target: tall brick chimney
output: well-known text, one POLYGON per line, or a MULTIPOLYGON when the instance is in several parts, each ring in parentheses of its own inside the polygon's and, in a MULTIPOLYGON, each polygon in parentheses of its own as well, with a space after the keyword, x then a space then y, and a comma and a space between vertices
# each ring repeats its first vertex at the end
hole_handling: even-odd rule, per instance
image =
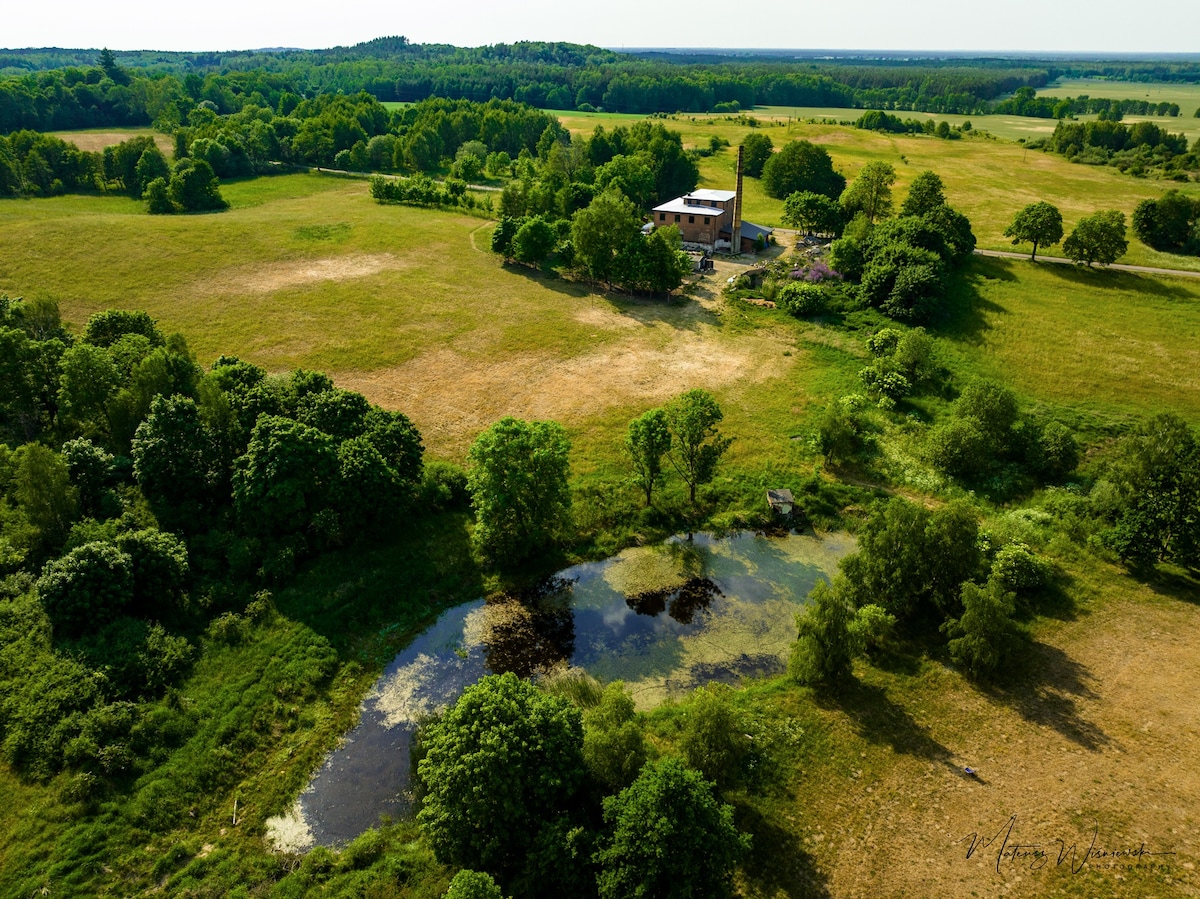
POLYGON ((733 220, 731 231, 731 247, 730 252, 735 255, 740 254, 741 240, 743 177, 744 147, 740 144, 738 148, 737 167, 736 191, 733 220))

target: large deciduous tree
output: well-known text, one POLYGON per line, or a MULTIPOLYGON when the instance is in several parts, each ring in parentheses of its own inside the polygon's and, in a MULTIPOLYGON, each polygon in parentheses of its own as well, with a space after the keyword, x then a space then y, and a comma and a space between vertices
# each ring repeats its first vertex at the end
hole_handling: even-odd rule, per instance
POLYGON ((1128 248, 1124 213, 1110 210, 1098 212, 1081 219, 1063 243, 1063 251, 1072 261, 1090 266, 1096 261, 1105 266, 1115 262, 1128 248))
POLYGON ((850 629, 853 613, 845 597, 845 579, 839 575, 832 586, 824 581, 818 581, 809 594, 807 608, 797 616, 798 639, 793 647, 789 663, 789 671, 798 682, 805 685, 836 690, 851 678, 854 649, 850 629))
POLYGON ((551 696, 511 673, 489 676, 467 689, 440 719, 426 726, 419 739, 423 753, 416 770, 425 792, 417 818, 440 862, 475 867, 506 879, 522 867, 541 830, 570 806, 584 774, 581 712, 564 698, 551 696))
POLYGON ((943 183, 940 177, 932 171, 927 170, 918 174, 910 186, 909 191, 904 202, 901 207, 900 216, 916 216, 925 215, 946 203, 943 183))
POLYGON ((654 487, 661 482, 663 471, 662 460, 671 447, 671 435, 666 414, 662 409, 652 409, 630 422, 625 440, 625 446, 634 470, 634 481, 645 493, 646 505, 650 506, 654 487))
POLYGON ((1200 441, 1186 422, 1172 414, 1160 414, 1150 419, 1122 442, 1108 476, 1117 489, 1120 503, 1112 513, 1114 525, 1104 538, 1128 562, 1142 566, 1168 560, 1191 566, 1200 562, 1200 441))
POLYGON ((479 435, 469 451, 468 484, 476 517, 473 539, 476 547, 484 558, 497 563, 517 564, 564 536, 570 528, 571 499, 568 484, 570 443, 563 428, 555 422, 541 421, 529 422, 506 416, 479 435))
POLYGON ((617 269, 617 257, 638 237, 639 217, 633 203, 618 190, 611 188, 594 198, 587 208, 577 211, 573 217, 571 231, 576 263, 588 277, 595 281, 613 282, 617 269))
POLYGON ((672 757, 644 768, 638 778, 618 795, 604 800, 604 817, 611 830, 611 838, 595 857, 601 868, 598 879, 600 899, 626 899, 630 897, 654 897, 658 899, 725 899, 732 894, 733 869, 749 847, 749 837, 737 830, 733 820, 733 808, 716 800, 712 787, 698 772, 672 757))
POLYGON ((892 187, 896 179, 896 171, 890 164, 880 161, 873 161, 865 165, 851 184, 841 195, 840 202, 849 218, 858 212, 862 212, 870 222, 889 216, 892 210, 892 187))
POLYGON ((771 157, 774 147, 771 138, 762 132, 751 132, 742 140, 743 154, 744 174, 750 177, 760 177, 767 160, 771 157))
POLYGON ((812 191, 836 199, 840 197, 846 186, 845 178, 833 169, 832 160, 824 149, 804 140, 790 142, 768 159, 763 168, 762 183, 767 195, 781 200, 798 191, 812 191))
POLYGON ((783 224, 812 233, 835 236, 841 233, 845 220, 842 208, 837 201, 823 194, 810 191, 798 191, 787 196, 784 202, 783 224))
POLYGON ((1132 225, 1135 236, 1144 243, 1157 250, 1168 252, 1194 252, 1200 248, 1200 200, 1190 198, 1176 189, 1171 189, 1158 200, 1146 199, 1138 203, 1133 212, 1132 225))
POLYGON ((131 557, 108 542, 91 542, 76 548, 66 555, 47 564, 37 583, 38 595, 54 625, 66 635, 73 636, 111 620, 129 604, 133 596, 133 567, 131 557))
POLYGON ((1013 238, 1014 245, 1024 242, 1032 243, 1031 261, 1035 261, 1038 248, 1052 245, 1061 240, 1063 234, 1062 217, 1058 208, 1045 201, 1040 201, 1028 205, 1018 212, 1004 232, 1004 236, 1013 238))
POLYGON ((173 525, 187 526, 195 523, 194 519, 211 497, 210 486, 215 482, 212 469, 213 443, 201 418, 200 410, 192 399, 180 396, 168 398, 158 396, 151 402, 149 416, 137 427, 132 443, 135 478, 160 519, 173 525))
POLYGON ((175 206, 184 212, 197 212, 223 210, 228 207, 228 203, 221 197, 217 178, 210 164, 203 160, 194 160, 185 158, 177 163, 168 185, 168 194, 175 206))
POLYGON ((671 436, 670 460, 689 488, 689 501, 695 503, 697 486, 711 482, 720 459, 733 440, 720 434, 716 427, 723 419, 723 413, 711 394, 701 389, 692 389, 670 401, 664 409, 671 436))
POLYGON ((981 680, 993 679, 1009 661, 1022 642, 1023 632, 1012 618, 1015 607, 1015 594, 1005 590, 999 579, 991 578, 984 587, 968 582, 962 584, 961 595, 962 615, 956 619, 948 620, 941 629, 949 636, 948 649, 952 660, 974 678, 981 680))
POLYGON ((236 460, 233 475, 233 495, 237 516, 245 531, 271 537, 280 537, 298 533, 310 524, 317 513, 328 507, 331 491, 338 482, 339 466, 333 439, 320 431, 290 419, 266 415, 260 417, 253 431, 246 453, 236 460))

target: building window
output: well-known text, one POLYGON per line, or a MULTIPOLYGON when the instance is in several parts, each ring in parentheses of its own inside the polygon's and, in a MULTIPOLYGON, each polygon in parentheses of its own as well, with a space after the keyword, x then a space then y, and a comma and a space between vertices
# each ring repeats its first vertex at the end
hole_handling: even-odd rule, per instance
POLYGON ((690 215, 689 214, 688 222, 689 220, 689 224, 694 224, 695 218, 694 216, 690 215))
POLYGON ((680 215, 675 213, 674 218, 674 222, 679 224, 680 220, 680 215))
POLYGON ((710 217, 705 217, 704 220, 704 225, 709 225, 710 223, 710 217))
POLYGON ((660 213, 659 220, 661 221, 665 221, 666 219, 666 214, 664 213, 660 213))

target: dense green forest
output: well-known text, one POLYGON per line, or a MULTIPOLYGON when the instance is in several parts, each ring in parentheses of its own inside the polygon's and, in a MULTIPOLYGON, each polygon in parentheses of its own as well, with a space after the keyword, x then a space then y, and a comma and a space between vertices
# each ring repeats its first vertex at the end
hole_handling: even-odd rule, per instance
MULTIPOLYGON (((382 38, 352 47, 310 51, 255 51, 205 54, 31 50, 8 50, 0 59, 0 132, 180 122, 193 105, 208 100, 219 113, 236 112, 248 103, 276 109, 285 92, 307 97, 327 93, 366 91, 380 101, 418 101, 432 96, 471 100, 510 99, 539 107, 637 113, 749 109, 756 105, 850 107, 980 114, 993 110, 1016 112, 1006 94, 1043 87, 1059 77, 1103 76, 1134 80, 1195 82, 1200 76, 1200 62, 1129 63, 1122 66, 1058 60, 848 60, 727 59, 699 62, 672 55, 640 57, 588 46, 532 42, 471 48, 413 44, 402 38, 382 38)), ((1113 108, 1127 112, 1144 111, 1136 102, 1078 98, 1073 103, 1015 101, 1024 114, 1054 117, 1113 108)), ((1154 114, 1179 114, 1168 105, 1148 110, 1154 114)))

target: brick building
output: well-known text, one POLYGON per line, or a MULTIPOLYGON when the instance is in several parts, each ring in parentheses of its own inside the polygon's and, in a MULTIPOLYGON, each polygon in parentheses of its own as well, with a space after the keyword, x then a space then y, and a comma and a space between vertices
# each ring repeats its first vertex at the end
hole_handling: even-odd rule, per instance
POLYGON ((654 227, 678 226, 686 249, 697 249, 709 252, 731 250, 734 232, 738 235, 738 252, 754 252, 756 239, 761 235, 764 241, 772 233, 770 229, 742 221, 740 214, 740 194, 742 186, 742 148, 739 146, 737 191, 698 189, 654 208, 651 214, 651 221, 654 227))

